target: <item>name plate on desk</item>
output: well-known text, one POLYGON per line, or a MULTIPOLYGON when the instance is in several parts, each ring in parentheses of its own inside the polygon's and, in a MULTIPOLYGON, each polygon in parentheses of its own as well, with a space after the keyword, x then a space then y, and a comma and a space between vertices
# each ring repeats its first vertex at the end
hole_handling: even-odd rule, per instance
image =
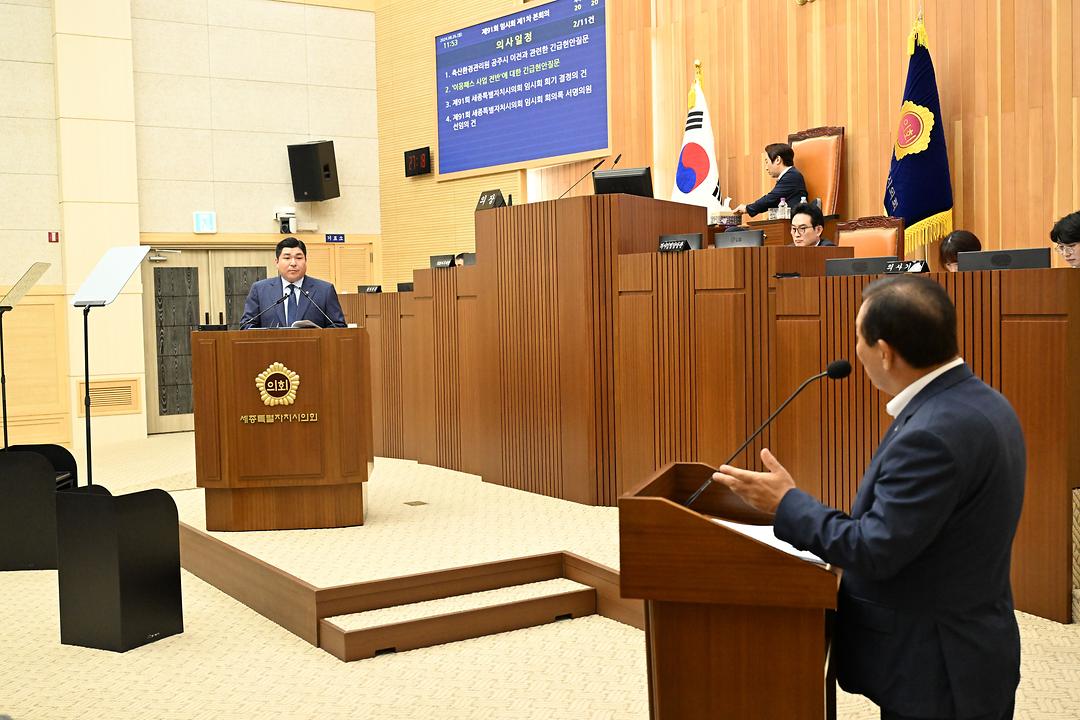
POLYGON ((435 269, 440 269, 454 267, 455 265, 455 255, 440 255, 430 256, 429 263, 430 268, 435 269))
POLYGON ((702 234, 698 233, 692 233, 690 234, 666 235, 660 236, 658 248, 658 251, 662 253, 677 252, 683 252, 691 250, 700 250, 702 247, 702 234))
POLYGON ((887 274, 920 273, 929 272, 928 262, 921 260, 916 260, 904 261, 897 260, 885 262, 884 273, 887 274))
POLYGON ((359 293, 367 294, 382 293, 382 285, 361 285, 357 287, 359 293))

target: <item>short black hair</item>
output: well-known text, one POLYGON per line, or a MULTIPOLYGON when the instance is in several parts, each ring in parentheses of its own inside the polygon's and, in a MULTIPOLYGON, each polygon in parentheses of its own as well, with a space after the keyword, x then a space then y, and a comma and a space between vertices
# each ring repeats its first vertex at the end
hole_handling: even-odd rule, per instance
POLYGON ((278 258, 285 248, 299 248, 304 255, 307 256, 306 246, 304 242, 294 237, 289 236, 283 239, 277 243, 275 250, 275 258, 278 258))
POLYGON ((1080 242, 1080 211, 1076 211, 1061 218, 1056 222, 1050 232, 1050 238, 1052 242, 1058 244, 1069 245, 1080 242))
POLYGON ((866 344, 873 345, 884 339, 911 367, 920 369, 942 364, 958 355, 956 308, 941 284, 927 278, 905 274, 880 279, 868 285, 862 293, 865 310, 859 331, 866 344))
POLYGON ((955 230, 943 240, 939 249, 941 263, 956 263, 958 253, 980 251, 982 247, 981 242, 975 234, 966 230, 955 230))
POLYGON ((793 166, 794 158, 794 151, 791 145, 784 143, 774 143, 766 146, 765 151, 770 160, 774 162, 777 157, 781 158, 782 163, 786 166, 793 166))
POLYGON ((800 203, 794 209, 791 215, 792 219, 799 214, 807 214, 811 219, 811 223, 813 227, 824 227, 824 216, 821 210, 816 204, 810 203, 800 203))

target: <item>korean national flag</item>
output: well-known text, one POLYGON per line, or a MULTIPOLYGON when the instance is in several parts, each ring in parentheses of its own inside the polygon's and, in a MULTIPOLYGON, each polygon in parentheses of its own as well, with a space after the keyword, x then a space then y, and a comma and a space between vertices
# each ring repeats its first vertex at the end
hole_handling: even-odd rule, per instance
POLYGON ((685 125, 684 137, 677 165, 674 185, 671 197, 673 201, 716 209, 721 205, 719 178, 711 119, 699 75, 689 93, 689 108, 685 125))

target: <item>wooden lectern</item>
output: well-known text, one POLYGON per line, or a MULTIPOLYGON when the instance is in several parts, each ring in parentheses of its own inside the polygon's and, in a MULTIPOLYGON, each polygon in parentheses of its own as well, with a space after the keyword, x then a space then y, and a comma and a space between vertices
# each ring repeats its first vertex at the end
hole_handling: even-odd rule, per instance
POLYGON ((828 671, 826 611, 836 607, 838 574, 826 567, 799 559, 712 521, 712 517, 753 525, 771 524, 772 516, 753 509, 720 484, 713 484, 689 509, 681 505, 713 472, 706 464, 671 464, 619 499, 621 574, 621 597, 645 599, 650 715, 654 720, 722 718, 759 718, 763 720, 822 720, 835 716, 834 686, 828 671))
POLYGON ((339 527, 364 524, 364 488, 373 464, 369 343, 364 329, 337 329, 295 329, 192 333, 192 372, 194 401, 197 485, 205 489, 207 530, 261 530, 339 527))

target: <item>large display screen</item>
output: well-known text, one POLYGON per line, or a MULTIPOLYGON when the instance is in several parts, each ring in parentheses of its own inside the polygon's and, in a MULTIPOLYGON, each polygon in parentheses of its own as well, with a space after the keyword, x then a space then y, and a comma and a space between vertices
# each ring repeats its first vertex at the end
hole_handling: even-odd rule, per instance
POLYGON ((438 166, 440 175, 608 149, 608 132, 605 0, 555 0, 550 3, 436 37, 436 56, 439 120, 438 166))

